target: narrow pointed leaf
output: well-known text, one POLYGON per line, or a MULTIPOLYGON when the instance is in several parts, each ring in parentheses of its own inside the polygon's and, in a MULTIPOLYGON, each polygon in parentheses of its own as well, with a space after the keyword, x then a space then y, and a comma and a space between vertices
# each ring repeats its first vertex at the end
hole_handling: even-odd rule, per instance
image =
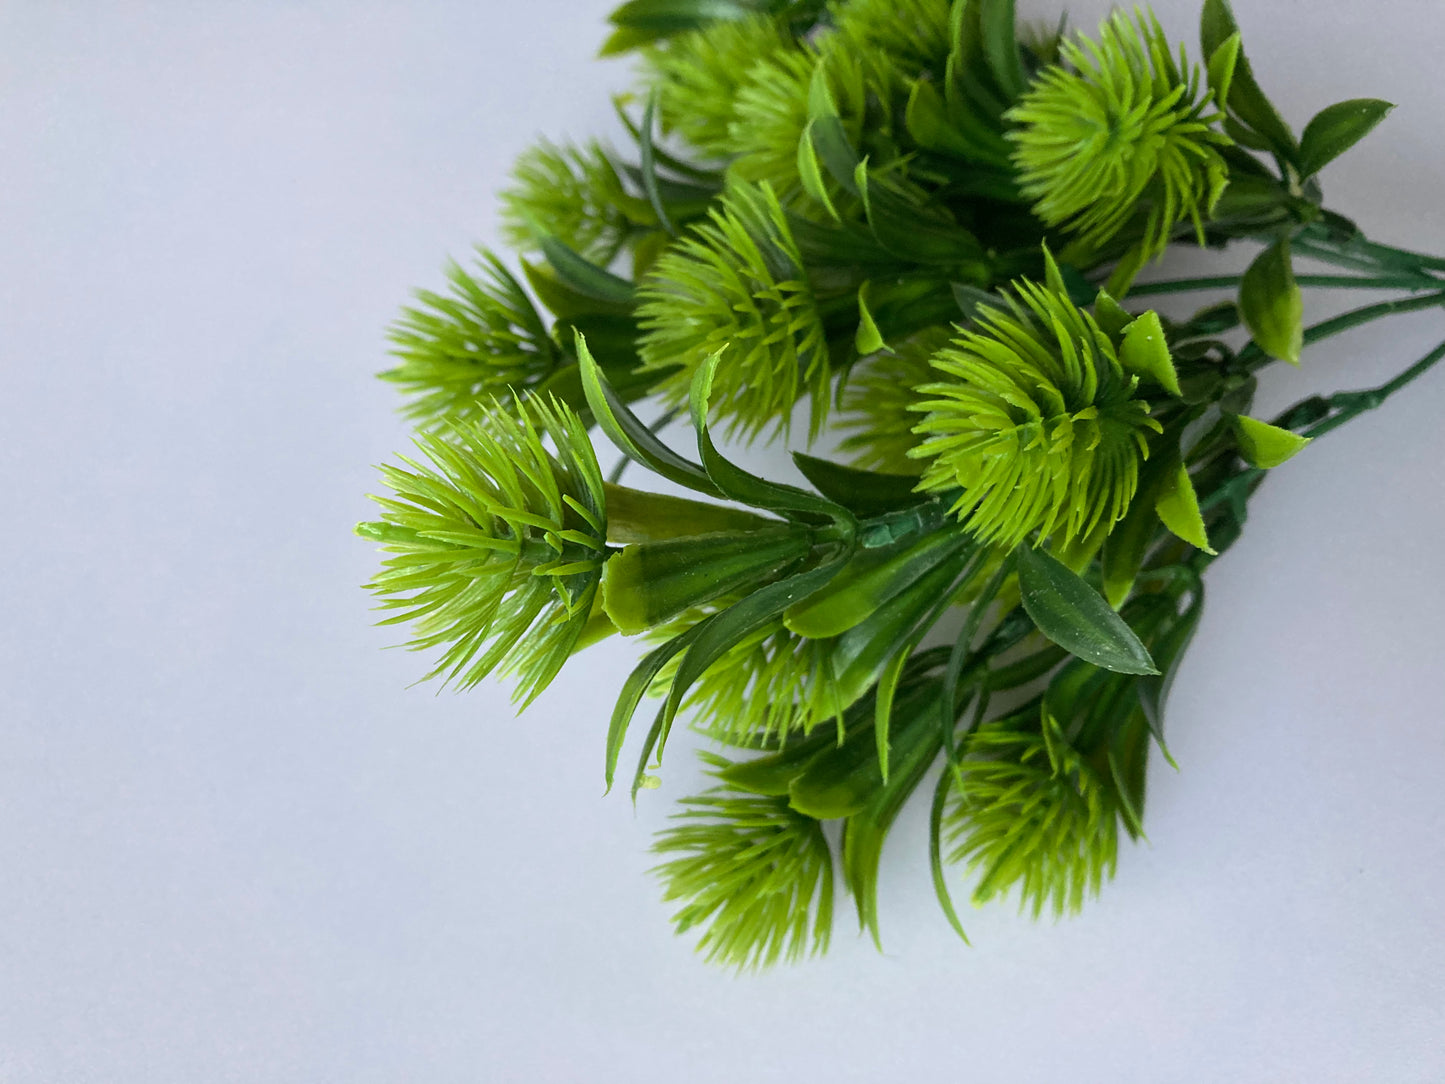
POLYGON ((707 418, 708 403, 719 357, 714 355, 699 367, 691 387, 690 404, 700 457, 707 475, 723 495, 751 506, 785 514, 797 513, 830 519, 842 523, 852 523, 853 517, 845 508, 823 497, 789 485, 767 481, 744 470, 725 458, 711 440, 707 418))
POLYGON ((1374 99, 1355 99, 1337 103, 1324 109, 1311 120, 1303 132, 1300 147, 1300 169, 1303 176, 1311 176, 1352 147, 1378 125, 1394 107, 1391 103, 1374 99))
POLYGON ((1276 467, 1287 461, 1310 443, 1312 439, 1245 415, 1236 415, 1233 420, 1242 455, 1251 465, 1267 469, 1276 467))
POLYGON ((1153 311, 1147 311, 1131 322, 1124 332, 1119 358, 1125 370, 1152 380, 1174 396, 1181 396, 1178 377, 1159 316, 1153 311))
POLYGON ((860 516, 874 516, 903 511, 929 502, 931 498, 914 492, 918 482, 917 476, 875 472, 838 464, 799 452, 794 452, 791 457, 799 470, 821 494, 860 516))
POLYGON ((1116 672, 1135 674, 1157 673, 1149 653, 1132 630, 1091 586, 1048 553, 1023 545, 1015 551, 1022 599, 1025 610, 1044 635, 1079 658, 1116 672))
POLYGON ((583 387, 588 405, 601 429, 618 449, 634 461, 665 478, 689 489, 714 496, 722 496, 721 492, 702 467, 685 459, 669 448, 625 405, 610 384, 588 348, 585 338, 578 332, 575 339, 583 387))
POLYGON ((554 236, 542 236, 539 243, 545 257, 561 281, 583 295, 605 303, 624 306, 634 300, 633 284, 590 262, 554 236))
POLYGON ((1186 467, 1181 461, 1166 475, 1163 486, 1155 502, 1155 510, 1166 527, 1178 537, 1206 553, 1212 554, 1216 552, 1210 545, 1194 487, 1186 467))
POLYGON ((1293 273, 1289 242, 1283 238, 1267 248, 1253 261, 1243 277, 1240 288, 1240 312, 1256 344, 1270 356, 1298 365, 1303 344, 1303 299, 1293 273))

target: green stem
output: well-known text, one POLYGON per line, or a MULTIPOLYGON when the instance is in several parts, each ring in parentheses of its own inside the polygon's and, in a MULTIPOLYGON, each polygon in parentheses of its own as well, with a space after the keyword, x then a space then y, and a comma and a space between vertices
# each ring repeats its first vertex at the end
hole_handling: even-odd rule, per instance
MULTIPOLYGON (((1338 393, 1323 400, 1324 407, 1330 411, 1328 416, 1299 430, 1301 435, 1311 439, 1321 436, 1345 424, 1366 411, 1379 407, 1390 397, 1434 367, 1445 355, 1444 341, 1416 362, 1390 380, 1376 387, 1338 393)), ((1200 510, 1205 512, 1225 501, 1233 499, 1241 488, 1251 495, 1268 471, 1258 467, 1249 467, 1228 479, 1211 493, 1200 499, 1200 510)), ((1276 418, 1274 424, 1286 424, 1290 415, 1305 405, 1320 400, 1312 399, 1291 407, 1276 418)))
MULTIPOLYGON (((1430 284, 1418 277, 1397 275, 1370 276, 1322 275, 1296 275, 1295 280, 1301 287, 1324 288, 1383 289, 1420 290, 1430 288, 1430 284)), ((1202 291, 1223 288, 1237 288, 1241 282, 1243 275, 1224 275, 1135 284, 1128 293, 1132 297, 1202 291)))
POLYGON ((1338 408, 1337 412, 1305 429, 1302 435, 1312 438, 1320 436, 1344 424, 1360 414, 1380 406, 1391 396, 1425 373, 1445 356, 1445 342, 1442 342, 1418 361, 1389 381, 1374 388, 1336 394, 1328 399, 1327 403, 1333 408, 1338 408))

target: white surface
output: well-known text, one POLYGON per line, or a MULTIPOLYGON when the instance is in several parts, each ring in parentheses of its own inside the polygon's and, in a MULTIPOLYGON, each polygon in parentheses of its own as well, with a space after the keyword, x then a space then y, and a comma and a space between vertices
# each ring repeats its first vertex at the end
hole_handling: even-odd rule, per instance
MULTIPOLYGON (((1310 450, 1268 482, 1244 541, 1211 573, 1208 611, 1171 706, 1178 775, 1154 763, 1146 845, 1124 851, 1116 881, 1078 920, 1034 925, 999 907, 965 915, 975 947, 957 945, 931 899, 921 810, 907 810, 883 859, 884 957, 853 936, 847 910, 827 959, 742 980, 705 968, 669 930, 645 854, 652 830, 695 780, 679 745, 660 796, 600 798, 604 713, 635 652, 617 643, 588 654, 520 721, 496 685, 459 697, 408 687, 423 665, 367 623, 372 547, 350 536, 378 462, 404 446, 391 391, 368 376, 385 365, 382 331, 411 286, 437 284, 441 260, 491 236, 504 169, 531 137, 611 131, 605 92, 626 85, 626 66, 591 62, 607 1, 70 4, 14 0, 0 8, 0 614, 0 1082, 721 1081, 1437 1081, 1445 1077, 1445 801, 1443 797, 1445 372, 1310 450)), ((1255 67, 1297 126, 1329 101, 1370 94, 1401 103, 1380 131, 1326 175, 1329 197, 1379 238, 1445 252, 1439 59, 1445 24, 1436 2, 1237 0, 1255 67)), ((1438 311, 1344 338, 1266 386, 1265 405, 1381 378, 1424 353, 1445 325, 1438 311)), ((1193 0, 1157 4, 1172 31, 1193 41, 1193 0)), ((1105 8, 1094 0, 1073 10, 1088 24, 1105 8)))

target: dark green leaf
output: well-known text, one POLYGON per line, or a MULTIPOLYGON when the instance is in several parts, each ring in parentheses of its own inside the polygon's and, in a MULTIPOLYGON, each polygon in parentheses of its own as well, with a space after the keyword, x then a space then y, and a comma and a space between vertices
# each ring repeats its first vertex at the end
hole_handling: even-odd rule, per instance
POLYGON ((699 626, 694 626, 651 651, 629 675, 618 698, 610 721, 606 747, 605 774, 606 789, 610 791, 614 778, 616 765, 627 730, 638 705, 657 675, 671 658, 689 646, 697 638, 699 626))
POLYGON ((544 255, 561 281, 580 294, 598 301, 620 306, 629 304, 633 299, 633 284, 588 261, 555 237, 543 236, 539 242, 544 255))
POLYGON ((852 524, 853 518, 845 508, 825 498, 793 486, 766 481, 733 464, 716 449, 709 432, 707 413, 713 379, 718 362, 718 355, 714 355, 698 368, 692 383, 690 402, 700 457, 708 476, 723 495, 751 506, 785 514, 797 513, 830 519, 840 523, 852 524))
POLYGON ((979 7, 983 49, 995 82, 1008 100, 1013 100, 1023 93, 1026 83, 1018 41, 1014 0, 969 0, 979 7))
POLYGON ((1307 177, 1316 173, 1359 141, 1378 125, 1394 107, 1391 103, 1374 99, 1355 99, 1337 103, 1326 108, 1316 115, 1304 129, 1300 146, 1300 172, 1307 177))
POLYGON ((929 829, 929 849, 931 873, 937 899, 950 925, 966 945, 970 943, 955 909, 949 892, 942 854, 942 822, 949 791, 955 778, 952 772, 944 770, 936 783, 930 814, 929 829))
POLYGON ((897 766, 886 785, 880 781, 871 791, 866 805, 847 819, 843 834, 843 869, 846 882, 854 898, 861 928, 868 930, 876 946, 881 949, 876 892, 877 876, 883 843, 900 809, 920 782, 939 751, 941 739, 936 722, 936 687, 933 694, 910 708, 895 745, 897 766))
POLYGON ((1137 685, 1138 697, 1149 727, 1167 758, 1173 763, 1164 742, 1163 729, 1165 704, 1184 654, 1195 633, 1202 611, 1204 597, 1203 584, 1196 579, 1191 587, 1192 598, 1184 613, 1155 641, 1155 653, 1162 670, 1161 674, 1143 677, 1137 685))
POLYGON ((659 189, 653 143, 653 130, 658 95, 655 89, 648 99, 643 116, 639 142, 642 185, 660 225, 666 232, 675 236, 676 232, 669 217, 659 189))
POLYGON ((628 0, 613 11, 608 18, 609 22, 618 27, 655 31, 665 35, 700 28, 713 21, 744 19, 756 9, 756 5, 735 0, 628 0))
POLYGON ((634 308, 630 302, 622 303, 606 302, 575 290, 563 282, 549 270, 522 260, 521 264, 529 284, 547 309, 559 319, 570 320, 577 317, 594 315, 628 317, 634 308))
POLYGON ((621 400, 609 383, 588 348, 585 340, 579 333, 576 337, 576 346, 587 403, 599 425, 612 443, 625 455, 663 477, 689 489, 715 496, 722 496, 721 492, 700 466, 685 459, 661 442, 621 400))
POLYGON ((916 493, 917 480, 915 476, 869 471, 834 463, 799 452, 793 452, 792 458, 799 470, 820 493, 860 516, 876 516, 905 510, 927 503, 932 498, 916 493))
MULTIPOLYGON (((1228 108, 1238 120, 1258 134, 1271 151, 1287 162, 1298 163, 1298 147, 1288 126, 1256 82, 1246 55, 1241 49, 1236 56, 1228 98, 1228 108)), ((1201 16, 1201 40, 1205 56, 1212 58, 1239 29, 1227 0, 1205 0, 1201 16)))
POLYGON ((1076 656, 1103 668, 1122 673, 1149 674, 1157 672, 1147 650, 1132 630, 1090 585, 1048 553, 1023 545, 1015 550, 1023 607, 1044 635, 1076 656))
POLYGON ((686 693, 709 667, 740 641, 772 622, 790 606, 826 585, 842 566, 842 557, 836 557, 819 566, 757 589, 729 608, 704 620, 698 627, 701 631, 682 659, 664 705, 661 742, 665 742, 671 723, 686 693))
POLYGON ((811 638, 826 638, 840 635, 870 616, 880 606, 905 590, 950 557, 972 547, 969 537, 958 529, 930 533, 902 548, 860 551, 829 586, 787 613, 785 623, 794 633, 811 638))
POLYGON ((970 270, 986 281, 988 276, 986 254, 978 240, 972 233, 911 202, 909 198, 891 188, 887 182, 867 176, 867 162, 862 162, 855 173, 856 186, 863 201, 868 223, 880 245, 901 258, 915 262, 970 270))

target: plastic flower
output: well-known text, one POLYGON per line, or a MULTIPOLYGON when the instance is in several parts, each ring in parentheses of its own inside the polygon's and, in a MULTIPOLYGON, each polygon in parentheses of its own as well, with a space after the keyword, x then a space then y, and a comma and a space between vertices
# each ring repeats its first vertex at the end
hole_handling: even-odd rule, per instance
POLYGON ((630 199, 615 167, 597 143, 589 143, 585 148, 561 147, 544 140, 521 154, 513 168, 513 185, 501 193, 504 237, 521 250, 536 248, 539 231, 556 238, 587 259, 604 266, 610 263, 625 242, 630 223, 623 208, 630 199))
MULTIPOLYGON (((718 787, 701 796, 683 800, 687 810, 673 816, 675 824, 659 834, 652 850, 667 860, 653 870, 664 883, 664 901, 687 901, 672 919, 678 933, 705 925, 697 947, 707 958, 743 970, 771 965, 781 959, 796 960, 808 951, 819 953, 827 949, 831 931, 833 882, 832 858, 819 822, 790 809, 786 798, 762 797, 718 787)), ((703 754, 716 773, 730 764, 723 758, 703 754)))
POLYGON ((381 543, 390 555, 369 586, 393 614, 381 623, 411 622, 417 635, 407 646, 417 649, 443 649, 438 664, 428 675, 468 689, 497 668, 518 678, 516 697, 526 703, 545 688, 576 646, 593 606, 605 553, 606 521, 603 480, 585 429, 575 414, 562 403, 530 399, 510 411, 498 411, 414 438, 426 464, 402 457, 402 464, 379 468, 394 496, 373 496, 382 511, 381 521, 359 524, 358 533, 381 543), (554 454, 543 445, 544 435, 557 446, 554 454))
POLYGON ((964 330, 931 361, 943 379, 919 388, 925 400, 913 409, 928 413, 914 430, 926 440, 909 454, 926 462, 919 489, 931 492, 961 491, 950 509, 984 541, 1012 548, 1035 530, 1067 544, 1121 519, 1137 489, 1140 463, 1148 453, 1147 435, 1160 430, 1144 400, 1134 396, 1140 379, 1124 370, 1114 341, 1058 288, 1045 287, 1025 280, 1017 283, 1007 311, 990 307, 980 311, 975 329, 964 330))
POLYGON ((724 350, 714 381, 712 403, 731 430, 753 435, 771 426, 786 432, 789 412, 804 392, 812 395, 814 428, 820 425, 827 408, 828 359, 823 327, 801 257, 783 211, 770 188, 735 185, 709 213, 709 221, 695 227, 659 258, 638 290, 639 353, 646 368, 679 370, 660 385, 661 393, 675 403, 685 403, 695 369, 719 350, 724 350))
POLYGON ((1202 238, 1202 217, 1214 207, 1228 181, 1228 167, 1216 148, 1232 141, 1216 127, 1221 118, 1208 91, 1203 90, 1199 67, 1171 57, 1168 41, 1154 16, 1136 12, 1134 19, 1117 12, 1102 23, 1097 43, 1079 35, 1060 44, 1062 63, 1045 69, 1022 99, 1006 115, 1023 193, 1034 202, 1034 210, 1048 225, 1067 227, 1087 246, 1098 247, 1111 239, 1138 215, 1143 219, 1142 251, 1145 259, 1163 251, 1176 224, 1188 218, 1202 238))
POLYGON ((809 48, 780 53, 752 67, 738 91, 733 120, 729 130, 729 146, 735 157, 729 167, 730 176, 741 181, 770 184, 780 198, 789 201, 803 189, 798 165, 799 145, 809 121, 809 99, 815 73, 821 68, 844 127, 855 146, 860 140, 864 103, 864 85, 860 56, 846 48, 835 35, 823 35, 809 48))
POLYGON ((840 445, 841 450, 851 454, 857 466, 886 472, 916 474, 921 467, 909 454, 921 441, 914 431, 919 419, 914 408, 925 399, 917 390, 933 381, 934 373, 929 361, 933 355, 948 344, 953 334, 948 327, 931 328, 907 338, 891 353, 881 353, 866 361, 858 374, 849 376, 841 424, 852 431, 840 445))
MULTIPOLYGON (((693 711, 696 728, 722 741, 760 746, 781 742, 791 734, 837 718, 846 707, 833 672, 830 641, 803 637, 788 630, 780 619, 737 642, 693 684, 682 704, 693 711)), ((704 615, 693 614, 652 631, 649 638, 661 643, 684 631, 704 615)), ((658 674, 653 688, 665 694, 676 672, 680 656, 658 674)))
POLYGON ((426 423, 474 417, 491 411, 497 396, 533 388, 553 372, 560 354, 537 311, 518 282, 493 254, 479 249, 479 273, 474 275, 454 263, 446 271, 451 287, 449 296, 421 290, 417 294, 418 306, 406 308, 389 333, 399 365, 380 375, 414 396, 404 409, 409 418, 426 423))
POLYGON ((1114 875, 1118 847, 1119 805, 1113 786, 1056 734, 1046 736, 1039 728, 1039 713, 1026 713, 982 725, 970 738, 945 817, 945 839, 952 848, 948 858, 978 874, 973 900, 981 905, 1018 887, 1021 910, 1028 907, 1036 918, 1048 906, 1057 915, 1078 910, 1087 896, 1098 894, 1103 880, 1114 875))
POLYGON ((726 157, 734 151, 730 134, 738 92, 754 65, 795 46, 792 37, 771 17, 759 15, 739 20, 720 20, 703 28, 670 37, 664 46, 649 48, 643 55, 646 79, 657 92, 659 112, 664 129, 674 131, 709 156, 726 157))
POLYGON ((881 94, 906 89, 907 83, 928 71, 942 72, 952 45, 950 23, 952 3, 948 0, 850 0, 832 5, 838 41, 859 56, 870 83, 881 94))

